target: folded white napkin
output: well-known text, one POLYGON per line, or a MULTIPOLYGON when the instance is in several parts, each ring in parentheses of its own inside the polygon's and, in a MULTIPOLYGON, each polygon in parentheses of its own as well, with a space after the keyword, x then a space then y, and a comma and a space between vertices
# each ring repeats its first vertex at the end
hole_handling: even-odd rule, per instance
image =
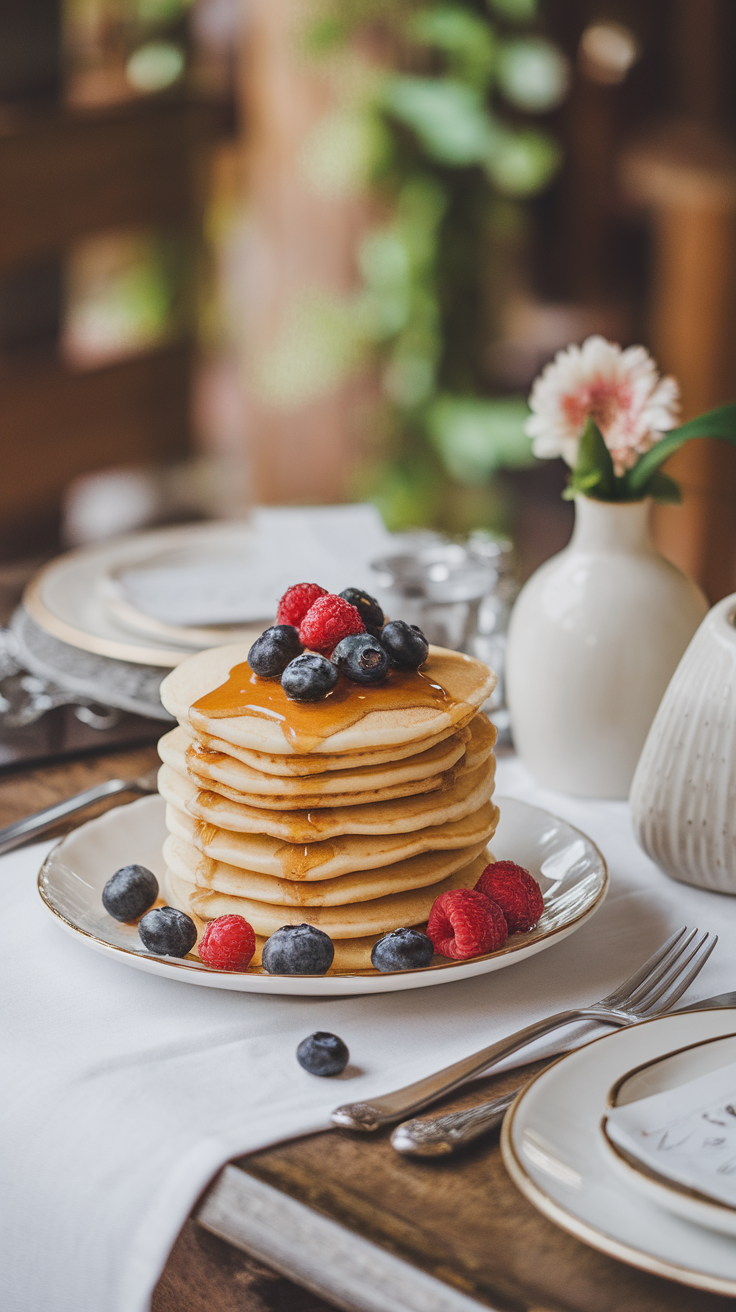
POLYGON ((607 1133, 613 1141, 646 1166, 676 1183, 698 1191, 736 1209, 736 1062, 731 1062, 681 1085, 612 1109, 607 1118, 607 1133))
POLYGON ((723 939, 689 996, 691 1000, 735 987, 736 900, 678 885, 663 876, 635 845, 625 804, 580 801, 538 789, 515 760, 499 761, 498 788, 565 816, 593 837, 610 863, 613 889, 595 917, 569 939, 515 966, 469 981, 399 993, 342 1000, 259 996, 196 987, 143 974, 88 950, 54 923, 38 899, 34 878, 48 843, 0 859, 0 877, 5 915, 0 971, 4 977, 0 1032, 5 1053, 3 1113, 3 1259, 0 1265, 0 1304, 5 1312, 143 1312, 178 1231, 204 1185, 229 1157, 326 1126, 332 1106, 377 1094, 427 1074, 545 1014, 598 998, 634 969, 673 929, 685 922, 717 930, 723 939), (322 1080, 303 1071, 293 1056, 299 1040, 318 1028, 340 1034, 351 1050, 351 1065, 340 1079, 322 1080))
POLYGON ((242 532, 223 526, 222 532, 213 536, 207 549, 194 537, 192 545, 170 552, 164 563, 158 552, 151 563, 140 564, 121 571, 118 578, 130 603, 146 614, 166 623, 183 626, 253 622, 274 617, 279 596, 294 582, 317 579, 325 588, 339 592, 348 585, 376 590, 376 577, 370 569, 370 562, 396 548, 396 539, 386 531, 376 507, 368 503, 318 507, 257 507, 242 532), (298 579, 294 573, 294 559, 298 559, 298 579))

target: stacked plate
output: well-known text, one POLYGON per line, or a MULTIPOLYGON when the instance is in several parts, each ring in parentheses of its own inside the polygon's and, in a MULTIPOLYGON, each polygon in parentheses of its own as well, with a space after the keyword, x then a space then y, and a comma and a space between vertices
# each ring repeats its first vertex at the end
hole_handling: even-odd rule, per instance
POLYGON ((598 1249, 638 1267, 685 1284, 723 1294, 736 1295, 736 1013, 736 1007, 669 1015, 608 1035, 565 1056, 530 1083, 507 1115, 502 1136, 503 1157, 513 1180, 536 1207, 564 1229, 598 1249))
POLYGON ((12 623, 23 662, 34 674, 104 704, 169 722, 158 692, 164 675, 194 651, 235 641, 250 642, 274 616, 276 600, 293 581, 294 542, 304 577, 319 577, 327 587, 344 587, 343 579, 350 576, 355 586, 367 586, 370 580, 369 560, 386 549, 391 540, 372 506, 259 509, 248 522, 190 525, 134 535, 64 555, 51 562, 30 583, 12 623))

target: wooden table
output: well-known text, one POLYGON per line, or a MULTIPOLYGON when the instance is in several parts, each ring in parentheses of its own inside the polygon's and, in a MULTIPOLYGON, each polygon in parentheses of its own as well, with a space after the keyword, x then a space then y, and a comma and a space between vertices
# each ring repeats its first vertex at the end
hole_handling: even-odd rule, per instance
MULTIPOLYGON (((707 1294, 643 1273, 590 1249, 544 1219, 519 1193, 505 1172, 496 1135, 459 1157, 435 1161, 400 1158, 390 1146, 388 1131, 368 1136, 333 1130, 260 1151, 226 1166, 197 1203, 174 1248, 153 1296, 153 1312, 327 1312, 335 1307, 353 1312, 469 1312, 480 1307, 503 1312, 721 1312, 736 1307, 736 1299, 707 1294)), ((140 775, 155 762, 152 748, 32 771, 0 781, 0 827, 104 778, 140 775)), ((503 1092, 519 1083, 519 1071, 482 1081, 482 1091, 503 1092)), ((478 1085, 440 1104, 444 1109, 471 1105, 480 1099, 478 1085)))

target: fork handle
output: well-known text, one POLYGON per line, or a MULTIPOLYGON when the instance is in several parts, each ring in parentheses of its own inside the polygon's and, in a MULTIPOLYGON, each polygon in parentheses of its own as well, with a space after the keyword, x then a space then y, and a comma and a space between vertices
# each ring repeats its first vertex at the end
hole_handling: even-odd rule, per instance
POLYGON ((509 1093, 460 1112, 449 1113, 441 1117, 411 1119, 398 1125, 391 1134, 391 1144, 398 1153, 416 1156, 437 1156, 449 1154, 472 1142, 500 1124, 506 1112, 522 1089, 516 1088, 509 1093))
POLYGON ((331 1115, 331 1121, 336 1126, 369 1132, 411 1116, 434 1101, 451 1092, 467 1080, 526 1045, 560 1027, 592 1015, 604 1020, 608 1014, 593 1008, 584 1008, 559 1013, 551 1017, 535 1022, 505 1039, 499 1041, 415 1083, 366 1103, 347 1104, 336 1108, 331 1115))
POLYGON ((25 842, 30 838, 42 834, 55 825, 58 821, 79 811, 96 802, 126 791, 139 791, 136 782, 119 779, 113 779, 97 785, 12 824, 0 830, 0 854, 9 851, 25 842))

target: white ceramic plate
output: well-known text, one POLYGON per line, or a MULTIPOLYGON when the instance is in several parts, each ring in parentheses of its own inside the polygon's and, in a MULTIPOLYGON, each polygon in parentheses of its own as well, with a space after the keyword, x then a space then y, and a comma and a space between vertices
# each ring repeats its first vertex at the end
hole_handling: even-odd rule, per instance
MULTIPOLYGON (((608 1135, 605 1115, 601 1125, 602 1146, 611 1166, 627 1186, 674 1214, 694 1223, 736 1237, 736 1209, 680 1184, 625 1153, 608 1135)), ((620 1078, 609 1092, 607 1103, 610 1109, 688 1082, 736 1061, 736 1034, 719 1039, 697 1043, 665 1058, 650 1062, 620 1078)))
POLYGON ((419 970, 393 973, 331 974, 319 977, 270 975, 259 971, 238 973, 212 971, 193 957, 182 960, 148 955, 143 950, 135 927, 119 923, 107 915, 101 903, 102 888, 115 870, 129 863, 143 863, 160 878, 163 874, 162 846, 166 835, 164 801, 157 795, 117 808, 73 831, 50 853, 39 874, 39 890, 44 903, 60 924, 85 945, 141 970, 203 986, 251 992, 308 995, 341 995, 385 992, 440 984, 498 970, 546 949, 579 928, 601 906, 609 880, 603 857, 589 838, 563 820, 515 799, 497 798, 502 817, 492 844, 497 859, 512 859, 527 867, 539 881, 545 895, 545 911, 535 931, 513 936, 502 951, 465 962, 449 962, 419 970))
MULTIPOLYGON (((728 1236, 694 1225, 664 1210, 640 1192, 632 1190, 612 1166, 601 1139, 600 1127, 610 1089, 625 1073, 697 1043, 728 1036, 736 1032, 736 1008, 671 1015, 610 1034, 563 1057, 533 1080, 514 1103, 503 1124, 502 1149, 505 1164, 518 1187, 552 1221, 593 1247, 637 1267, 691 1286, 736 1296, 736 1246, 728 1236)), ((662 1067, 662 1076, 673 1078, 672 1068, 662 1067)))
MULTIPOLYGON (((140 614, 134 634, 121 619, 122 615, 130 621, 134 608, 123 602, 111 577, 158 558, 163 554, 200 550, 216 554, 226 551, 247 553, 253 536, 247 525, 205 525, 179 527, 134 535, 63 555, 48 564, 29 584, 23 597, 24 607, 38 625, 57 639, 81 650, 114 659, 171 669, 195 650, 215 643, 181 636, 175 638, 170 628, 150 622, 149 631, 141 632, 147 625, 140 614), (120 615, 113 612, 119 602, 120 615)), ((263 625, 245 630, 248 638, 256 637, 263 625)))

